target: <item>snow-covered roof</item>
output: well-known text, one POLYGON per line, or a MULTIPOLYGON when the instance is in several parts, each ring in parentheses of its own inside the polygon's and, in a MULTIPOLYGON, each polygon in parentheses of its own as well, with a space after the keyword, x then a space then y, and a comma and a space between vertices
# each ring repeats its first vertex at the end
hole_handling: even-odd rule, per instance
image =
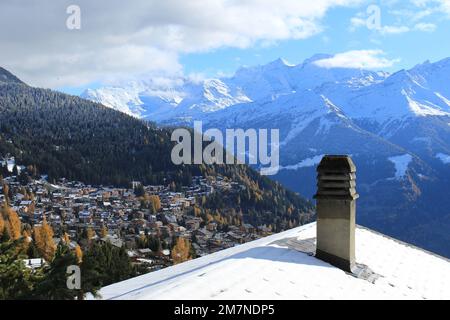
POLYGON ((316 232, 316 223, 304 226, 228 249, 177 265, 102 288, 100 292, 103 299, 186 299, 256 299, 450 299, 450 261, 446 259, 409 245, 362 227, 356 229, 356 262, 367 266, 378 275, 374 283, 358 278, 315 258, 314 256, 298 250, 294 244, 311 242, 314 247, 316 232))

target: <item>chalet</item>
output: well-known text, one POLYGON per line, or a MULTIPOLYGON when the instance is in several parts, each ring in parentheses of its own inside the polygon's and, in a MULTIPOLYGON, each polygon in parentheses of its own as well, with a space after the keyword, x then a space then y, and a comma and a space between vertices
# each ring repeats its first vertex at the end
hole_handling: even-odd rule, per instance
POLYGON ((201 219, 199 218, 191 218, 185 222, 187 230, 196 230, 200 228, 201 219))
POLYGON ((217 230, 217 226, 218 226, 217 222, 211 222, 207 224, 206 227, 207 230, 213 232, 217 230))
POLYGON ((24 259, 25 266, 30 269, 36 269, 41 268, 44 264, 45 266, 45 261, 41 258, 35 258, 31 259, 24 259))

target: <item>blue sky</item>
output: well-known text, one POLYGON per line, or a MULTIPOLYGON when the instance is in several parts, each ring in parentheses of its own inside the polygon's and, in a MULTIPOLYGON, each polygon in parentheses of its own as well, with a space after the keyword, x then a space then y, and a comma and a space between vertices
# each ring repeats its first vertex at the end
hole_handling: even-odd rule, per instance
MULTIPOLYGON (((375 49, 383 51, 388 58, 397 60, 393 66, 381 68, 386 71, 393 72, 403 69, 408 69, 427 60, 436 61, 450 57, 450 20, 442 17, 437 21, 433 19, 425 20, 437 25, 435 30, 426 32, 417 30, 389 34, 385 34, 365 28, 352 29, 350 20, 359 11, 352 8, 331 9, 324 20, 324 32, 306 39, 281 41, 267 46, 259 44, 250 48, 242 49, 231 48, 219 49, 200 54, 189 54, 181 56, 181 61, 186 73, 202 73, 212 77, 223 74, 228 75, 232 73, 241 66, 249 66, 267 63, 281 57, 293 64, 297 64, 317 53, 335 54, 352 50, 375 49)), ((390 25, 396 23, 397 17, 386 12, 382 16, 382 23, 390 25)))
POLYGON ((194 0, 137 0, 130 2, 100 0, 96 1, 77 0, 78 16, 71 9, 72 1, 66 0, 57 1, 41 0, 38 5, 10 0, 0 2, 0 41, 5 49, 0 51, 2 65, 31 85, 52 88, 77 95, 87 88, 93 88, 138 78, 186 76, 215 77, 230 75, 241 66, 250 66, 267 63, 281 57, 293 64, 297 64, 317 53, 339 54, 338 58, 327 62, 334 66, 359 66, 393 72, 403 68, 410 68, 427 60, 436 61, 450 56, 450 0, 194 0), (69 28, 68 22, 79 21, 78 28, 69 28))

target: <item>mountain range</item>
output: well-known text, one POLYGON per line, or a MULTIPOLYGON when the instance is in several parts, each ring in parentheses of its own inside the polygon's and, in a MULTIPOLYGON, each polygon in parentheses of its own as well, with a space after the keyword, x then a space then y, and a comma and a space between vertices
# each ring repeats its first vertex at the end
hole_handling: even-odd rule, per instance
POLYGON ((308 197, 315 193, 315 167, 324 154, 350 154, 358 167, 358 190, 361 195, 358 205, 358 223, 446 256, 450 257, 450 131, 450 58, 433 63, 428 61, 410 69, 391 73, 352 68, 329 67, 324 61, 334 58, 330 55, 318 54, 297 65, 291 65, 282 59, 260 66, 241 68, 231 77, 217 79, 195 80, 188 78, 138 80, 120 85, 85 91, 81 96, 139 118, 154 121, 162 125, 190 125, 195 120, 202 120, 205 128, 263 128, 280 130, 280 172, 273 178, 287 187, 308 197))

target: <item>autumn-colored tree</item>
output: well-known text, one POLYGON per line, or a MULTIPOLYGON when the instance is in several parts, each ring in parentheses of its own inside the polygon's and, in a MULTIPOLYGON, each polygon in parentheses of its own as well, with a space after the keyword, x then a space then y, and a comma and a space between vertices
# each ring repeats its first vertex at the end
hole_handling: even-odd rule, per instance
POLYGON ((4 228, 6 231, 8 235, 12 240, 16 240, 20 238, 21 236, 21 223, 19 218, 17 214, 14 210, 9 207, 7 203, 4 203, 0 214, 2 215, 4 222, 4 228))
POLYGON ((108 233, 108 230, 104 224, 101 229, 100 234, 101 238, 103 238, 107 237, 108 233))
POLYGON ((194 208, 194 214, 197 218, 198 217, 201 215, 201 209, 196 206, 194 208))
POLYGON ((29 231, 27 230, 23 230, 22 234, 23 240, 21 244, 20 249, 22 253, 26 253, 28 251, 31 241, 31 236, 29 231))
POLYGON ((88 227, 86 231, 87 239, 89 242, 94 238, 96 234, 94 230, 93 231, 92 227, 88 227))
POLYGON ((30 215, 34 214, 35 210, 35 204, 33 201, 27 208, 27 213, 30 215))
POLYGON ((45 260, 50 262, 53 258, 56 250, 56 246, 53 239, 54 234, 53 230, 44 217, 42 225, 34 227, 34 237, 36 246, 40 254, 45 260))
POLYGON ((75 255, 77 259, 78 264, 82 263, 83 253, 83 252, 80 246, 78 244, 75 248, 75 255))
POLYGON ((7 184, 3 184, 2 187, 3 192, 5 199, 6 203, 8 204, 10 203, 9 198, 9 186, 7 184))
POLYGON ((2 214, 0 212, 0 239, 3 236, 5 227, 5 222, 2 214))
POLYGON ((70 237, 67 232, 64 232, 63 236, 62 237, 62 241, 67 245, 69 245, 70 241, 70 237))
POLYGON ((160 199, 158 195, 151 195, 150 198, 150 203, 154 211, 154 212, 158 212, 161 208, 161 203, 160 199))
POLYGON ((181 237, 177 239, 176 244, 173 248, 172 251, 171 256, 174 264, 178 264, 187 261, 191 259, 190 251, 191 251, 190 247, 191 247, 190 241, 188 239, 182 238, 181 237))

